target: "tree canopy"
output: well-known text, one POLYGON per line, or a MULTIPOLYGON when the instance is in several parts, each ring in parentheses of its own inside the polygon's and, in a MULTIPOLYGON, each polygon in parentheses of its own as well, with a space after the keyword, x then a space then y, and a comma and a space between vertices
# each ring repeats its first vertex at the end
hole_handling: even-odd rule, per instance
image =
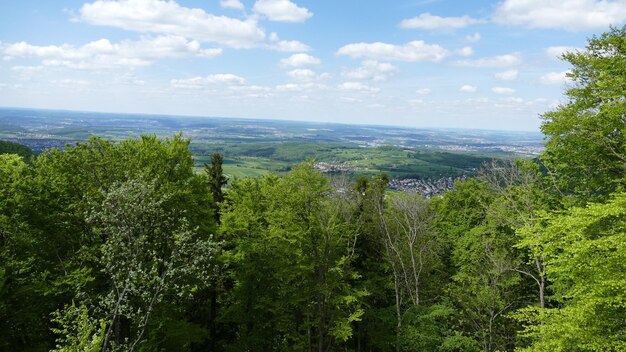
POLYGON ((626 162, 626 27, 591 38, 586 49, 563 55, 572 66, 565 104, 543 115, 547 149, 537 160, 500 160, 484 165, 476 176, 456 183, 454 189, 430 199, 388 190, 389 178, 384 174, 354 179, 322 175, 308 161, 281 175, 227 180, 223 173, 224 158, 216 152, 203 172, 195 172, 188 140, 179 135, 163 138, 147 135, 118 142, 97 138, 30 157, 14 146, 0 154, 0 350, 39 351, 430 351, 449 352, 472 351, 626 351, 626 162))

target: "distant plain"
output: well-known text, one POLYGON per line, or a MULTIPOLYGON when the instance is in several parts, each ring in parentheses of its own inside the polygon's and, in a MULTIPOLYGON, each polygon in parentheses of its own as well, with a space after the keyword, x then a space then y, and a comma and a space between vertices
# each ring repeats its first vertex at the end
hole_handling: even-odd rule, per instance
POLYGON ((354 125, 257 119, 244 119, 217 117, 194 117, 155 115, 123 114, 8 108, 0 108, 0 139, 18 142, 27 145, 37 153, 49 148, 62 148, 66 145, 84 141, 93 136, 116 140, 135 138, 145 133, 165 137, 180 133, 191 139, 191 147, 198 171, 208 162, 212 153, 217 152, 224 154, 224 170, 228 177, 259 177, 273 172, 284 173, 302 161, 314 160, 322 171, 347 173, 351 176, 378 174, 384 172, 395 178, 410 178, 431 179, 469 175, 490 158, 534 157, 543 149, 540 132, 520 132, 450 129, 425 129, 367 125, 354 125))

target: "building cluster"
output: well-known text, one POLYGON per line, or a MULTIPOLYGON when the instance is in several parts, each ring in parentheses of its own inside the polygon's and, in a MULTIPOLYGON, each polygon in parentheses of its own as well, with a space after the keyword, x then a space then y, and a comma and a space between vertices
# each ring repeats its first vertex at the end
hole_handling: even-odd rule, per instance
POLYGON ((356 167, 346 162, 314 162, 314 168, 319 171, 325 173, 348 172, 363 171, 364 169, 360 167, 356 167))
POLYGON ((48 149, 57 148, 62 149, 69 143, 72 141, 47 138, 31 138, 27 139, 15 138, 8 138, 5 140, 25 145, 31 149, 34 153, 38 154, 48 149))
POLYGON ((513 153, 523 155, 538 155, 543 152, 545 148, 542 146, 516 145, 490 145, 486 146, 468 145, 440 145, 436 147, 443 150, 454 152, 502 152, 513 153))
POLYGON ((410 193, 416 193, 426 198, 429 198, 442 193, 453 188, 455 181, 465 179, 465 175, 460 177, 447 177, 436 179, 416 179, 412 178, 402 179, 391 179, 389 185, 389 189, 410 193))

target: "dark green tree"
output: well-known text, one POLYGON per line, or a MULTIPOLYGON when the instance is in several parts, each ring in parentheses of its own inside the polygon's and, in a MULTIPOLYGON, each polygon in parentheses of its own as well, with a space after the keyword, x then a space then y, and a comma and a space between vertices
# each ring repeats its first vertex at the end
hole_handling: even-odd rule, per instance
POLYGON ((269 176, 261 180, 244 179, 233 182, 224 203, 222 226, 224 240, 233 242, 234 247, 228 254, 235 286, 230 296, 230 303, 226 316, 237 325, 237 340, 230 346, 234 350, 305 350, 328 351, 343 347, 353 334, 354 323, 362 318, 361 298, 366 292, 353 283, 360 277, 353 269, 354 249, 358 235, 352 219, 357 204, 346 199, 341 193, 330 188, 328 179, 315 171, 309 162, 295 168, 283 178, 269 176))
POLYGON ((224 201, 224 197, 223 188, 227 183, 227 179, 223 173, 223 156, 219 153, 213 153, 211 156, 211 164, 205 164, 205 171, 207 175, 211 193, 215 202, 220 203, 224 201))

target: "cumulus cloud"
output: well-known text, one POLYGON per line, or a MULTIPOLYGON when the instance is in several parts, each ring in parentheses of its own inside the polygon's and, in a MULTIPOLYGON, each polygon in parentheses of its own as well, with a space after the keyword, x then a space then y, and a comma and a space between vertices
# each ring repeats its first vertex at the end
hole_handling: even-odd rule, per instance
POLYGON ((564 84, 569 82, 572 80, 566 75, 570 72, 568 71, 565 71, 561 72, 550 72, 545 74, 540 77, 540 82, 543 84, 547 85, 551 85, 564 84))
POLYGON ((287 73, 288 76, 297 81, 310 81, 323 80, 328 78, 331 76, 327 73, 323 73, 319 74, 309 69, 295 69, 288 72, 287 73))
POLYGON ((11 70, 19 74, 21 79, 23 80, 27 80, 40 73, 45 69, 45 67, 41 65, 31 66, 27 66, 17 65, 19 66, 15 66, 11 67, 11 70))
POLYGON ((281 92, 293 92, 312 91, 316 91, 325 90, 329 87, 323 84, 312 82, 303 82, 299 83, 289 83, 275 86, 276 91, 281 92))
POLYGON ((288 0, 259 0, 254 3, 253 10, 256 12, 267 17, 270 21, 285 22, 292 22, 297 23, 306 21, 309 18, 313 16, 312 12, 305 8, 297 6, 296 4, 288 0))
POLYGON ((284 52, 306 52, 312 50, 309 46, 299 41, 295 40, 281 40, 275 31, 269 34, 269 38, 270 44, 267 46, 271 49, 284 52))
POLYGON ((52 84, 59 87, 64 88, 72 88, 85 87, 91 85, 88 81, 76 79, 62 79, 60 80, 55 80, 51 81, 52 84))
POLYGON ((137 77, 137 76, 132 73, 126 72, 126 73, 119 75, 114 78, 115 81, 123 85, 145 86, 145 81, 138 78, 137 77))
POLYGON ((96 25, 109 26, 144 33, 156 33, 186 37, 202 42, 210 42, 236 48, 246 48, 257 47, 265 38, 264 30, 260 29, 254 19, 241 20, 224 16, 216 16, 198 8, 189 8, 181 6, 174 1, 152 0, 136 0, 114 1, 98 0, 92 3, 85 4, 80 8, 78 20, 96 25))
POLYGON ((360 82, 345 82, 338 85, 337 88, 341 90, 350 91, 356 91, 363 92, 376 93, 380 92, 380 88, 370 86, 360 82))
POLYGON ((242 77, 232 74, 226 73, 228 74, 217 74, 209 75, 205 77, 199 77, 201 76, 185 79, 173 79, 169 82, 173 88, 192 89, 200 89, 209 86, 217 84, 236 85, 244 85, 246 81, 242 77))
POLYGON ((393 65, 389 63, 381 63, 375 60, 366 60, 362 62, 361 66, 353 70, 344 71, 343 76, 349 79, 383 81, 387 80, 390 77, 397 73, 398 69, 393 65))
POLYGON ((144 37, 137 41, 126 40, 118 43, 113 43, 107 39, 97 40, 78 47, 69 44, 41 46, 34 45, 24 42, 0 45, 0 51, 6 58, 27 57, 41 58, 43 66, 56 66, 74 69, 83 69, 88 70, 93 69, 132 68, 148 66, 158 59, 192 57, 203 57, 208 58, 220 55, 223 50, 218 48, 203 49, 199 42, 176 36, 162 36, 158 37, 144 37))
POLYGON ((469 93, 473 93, 477 91, 477 87, 476 86, 468 85, 463 85, 459 90, 462 92, 469 93))
POLYGON ((278 51, 285 52, 304 52, 312 50, 308 45, 296 40, 286 41, 288 40, 282 40, 274 43, 270 45, 270 48, 278 51))
POLYGON ((287 74, 293 79, 302 81, 313 80, 317 77, 317 74, 313 71, 309 69, 297 69, 287 72, 287 74))
POLYGON ((607 28, 611 25, 618 25, 626 21, 626 3, 622 0, 577 0, 573 1, 553 0, 505 0, 498 5, 493 17, 495 22, 500 24, 525 26, 531 28, 562 29, 570 31, 581 31, 607 28))
POLYGON ((421 106, 425 105, 425 104, 424 100, 420 99, 410 99, 407 101, 410 106, 415 107, 421 106))
POLYGON ((497 108, 517 108, 517 109, 530 106, 534 104, 532 101, 526 101, 522 98, 518 97, 505 97, 507 98, 502 98, 495 102, 494 102, 493 106, 497 108))
POLYGON ((362 42, 349 44, 342 47, 337 51, 337 55, 348 56, 354 58, 367 58, 376 60, 393 61, 406 61, 410 62, 423 61, 439 62, 449 55, 448 51, 439 45, 426 44, 424 41, 418 40, 409 42, 403 45, 397 45, 379 42, 367 43, 362 42))
POLYGON ((521 64, 522 60, 520 53, 512 53, 514 54, 509 54, 483 58, 471 60, 461 60, 454 62, 454 65, 463 67, 484 68, 491 68, 506 67, 515 66, 521 64))
POLYGON ((505 87, 494 87, 492 88, 491 89, 493 93, 500 94, 509 95, 515 93, 515 90, 511 88, 505 87))
POLYGON ((465 36, 465 40, 468 42, 473 43, 480 41, 481 37, 480 33, 478 32, 476 32, 470 35, 465 36))
POLYGON ((455 51, 455 54, 466 57, 472 56, 474 53, 474 49, 471 47, 467 46, 465 47, 464 47, 455 51))
POLYGON ((495 75, 495 79, 502 81, 513 81, 517 79, 518 77, 519 71, 515 69, 505 71, 496 73, 495 75))
POLYGON ((567 52, 571 52, 582 51, 583 49, 575 47, 569 46, 552 46, 545 49, 545 52, 548 57, 554 59, 560 59, 562 55, 566 53, 567 52))
POLYGON ((299 53, 289 56, 291 57, 285 58, 280 60, 281 65, 286 66, 299 67, 315 65, 318 65, 322 62, 318 58, 304 53, 299 53))
POLYGON ((429 88, 421 88, 416 90, 416 93, 422 95, 427 95, 431 93, 431 89, 429 88))
POLYGON ((399 25, 401 28, 410 29, 427 29, 450 28, 463 28, 476 23, 481 23, 481 21, 468 16, 456 17, 442 17, 430 14, 431 13, 423 13, 418 16, 408 19, 402 20, 399 25))
POLYGON ((247 98, 266 98, 274 96, 272 87, 253 85, 229 85, 228 88, 229 91, 236 93, 235 97, 240 98, 242 97, 247 98))
POLYGON ((224 8, 230 8, 238 10, 242 10, 245 8, 243 4, 238 0, 220 0, 220 6, 224 8))

